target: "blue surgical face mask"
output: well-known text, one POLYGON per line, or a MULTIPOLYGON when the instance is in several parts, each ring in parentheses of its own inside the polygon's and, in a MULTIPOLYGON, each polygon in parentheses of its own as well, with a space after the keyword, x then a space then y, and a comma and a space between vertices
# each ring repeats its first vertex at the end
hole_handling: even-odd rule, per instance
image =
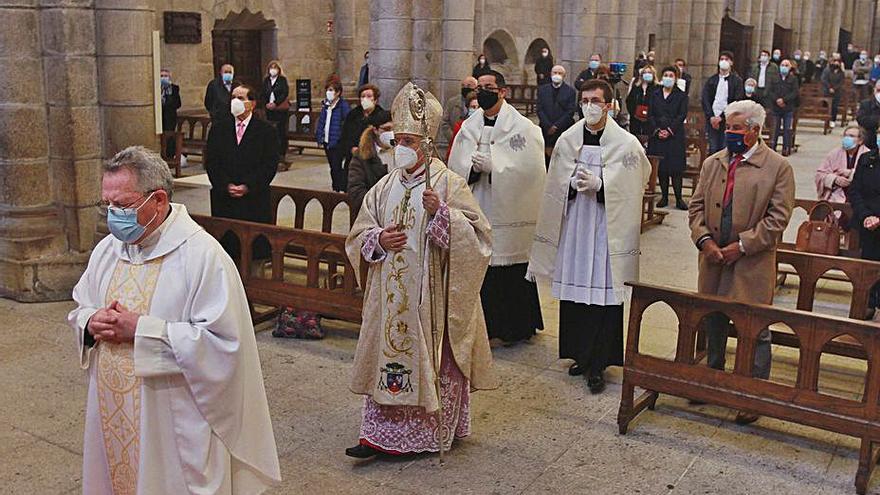
POLYGON ((652 73, 648 72, 644 72, 646 73, 643 73, 642 77, 644 81, 649 83, 653 82, 654 77, 652 73))
MULTIPOLYGON (((146 231, 146 227, 139 224, 137 219, 137 215, 140 208, 149 201, 155 192, 154 190, 138 208, 121 208, 109 206, 107 210, 107 222, 108 228, 113 236, 125 243, 133 243, 142 237, 146 231)), ((148 224, 154 220, 158 214, 158 210, 153 217, 148 224)))
POLYGON ((726 142, 726 146, 730 154, 739 154, 745 152, 747 148, 745 141, 745 133, 730 131, 725 132, 726 142))
POLYGON ((780 74, 783 75, 788 75, 790 71, 790 68, 786 66, 780 66, 779 69, 780 74))
POLYGON ((166 76, 164 76, 160 78, 161 85, 164 86, 168 86, 171 84, 171 80, 170 77, 166 76))
POLYGON ((663 77, 662 80, 662 85, 667 88, 671 88, 673 87, 675 83, 675 79, 672 77, 663 77))
POLYGON ((755 86, 750 85, 746 85, 748 86, 745 86, 745 93, 748 95, 750 95, 754 93, 755 91, 755 86))
POLYGON ((222 79, 225 83, 229 83, 232 82, 233 78, 233 74, 231 73, 223 73, 222 75, 222 79))
POLYGON ((880 136, 879 134, 876 138, 876 142, 879 150, 880 148, 880 136))
POLYGON ((469 116, 473 115, 476 111, 476 109, 474 108, 468 108, 468 116, 469 116))
POLYGON ((842 139, 842 145, 844 149, 848 150, 852 150, 856 146, 856 142, 855 138, 851 136, 845 135, 842 139))
POLYGON ((600 62, 595 60, 591 60, 588 65, 591 70, 595 70, 599 68, 600 62))

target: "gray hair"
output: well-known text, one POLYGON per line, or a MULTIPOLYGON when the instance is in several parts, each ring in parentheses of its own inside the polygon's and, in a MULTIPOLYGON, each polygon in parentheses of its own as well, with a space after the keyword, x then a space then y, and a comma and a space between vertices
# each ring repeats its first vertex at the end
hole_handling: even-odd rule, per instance
POLYGON ((850 124, 843 130, 843 134, 850 130, 855 130, 858 132, 859 138, 864 141, 868 141, 868 133, 866 129, 856 124, 850 124))
POLYGON ((744 115, 746 118, 746 124, 750 127, 758 127, 762 131, 766 117, 766 111, 763 106, 756 102, 749 100, 740 100, 729 104, 724 111, 725 116, 728 120, 735 115, 744 115))
POLYGON ((171 199, 173 187, 173 177, 167 164, 159 154, 142 146, 129 146, 116 154, 113 158, 106 162, 103 167, 103 173, 114 173, 126 167, 136 175, 138 192, 145 194, 157 190, 164 190, 171 199))

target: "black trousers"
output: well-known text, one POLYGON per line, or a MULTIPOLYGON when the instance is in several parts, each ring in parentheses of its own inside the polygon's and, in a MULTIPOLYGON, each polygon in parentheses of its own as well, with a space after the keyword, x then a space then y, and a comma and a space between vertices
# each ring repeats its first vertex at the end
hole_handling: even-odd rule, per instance
POLYGON ((514 342, 528 339, 535 335, 537 330, 544 328, 538 292, 535 283, 526 280, 527 262, 508 266, 488 267, 481 290, 481 300, 489 338, 498 338, 507 342, 514 342))
POLYGON ((279 160, 283 161, 286 155, 288 147, 288 139, 287 134, 289 122, 289 113, 286 111, 266 111, 267 119, 276 126, 278 134, 279 144, 279 160))
POLYGON ((671 179, 673 189, 676 200, 683 203, 682 191, 683 185, 683 172, 678 172, 668 173, 660 172, 658 175, 659 183, 663 200, 668 200, 668 191, 671 179))
POLYGON ((331 148, 325 147, 325 152, 329 165, 333 191, 338 192, 347 192, 347 169, 344 164, 347 157, 346 150, 339 146, 331 148))
POLYGON ((589 369, 590 376, 599 375, 608 366, 623 366, 623 305, 600 306, 577 303, 569 301, 560 301, 559 324, 559 357, 575 360, 582 368, 589 369))

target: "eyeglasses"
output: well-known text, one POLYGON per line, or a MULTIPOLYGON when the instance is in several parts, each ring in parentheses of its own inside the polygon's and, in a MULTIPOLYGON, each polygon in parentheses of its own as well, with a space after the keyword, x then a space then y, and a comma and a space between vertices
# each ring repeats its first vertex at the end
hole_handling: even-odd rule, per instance
POLYGON ((499 92, 501 88, 497 87, 498 86, 494 87, 478 85, 476 89, 479 91, 484 91, 488 92, 497 93, 499 92))
POLYGON ((114 209, 119 213, 125 215, 131 214, 136 211, 145 204, 156 191, 155 189, 142 194, 139 198, 122 206, 113 204, 112 202, 106 201, 102 201, 98 203, 99 207, 107 209, 114 209), (139 202, 141 203, 136 206, 133 206, 139 202))

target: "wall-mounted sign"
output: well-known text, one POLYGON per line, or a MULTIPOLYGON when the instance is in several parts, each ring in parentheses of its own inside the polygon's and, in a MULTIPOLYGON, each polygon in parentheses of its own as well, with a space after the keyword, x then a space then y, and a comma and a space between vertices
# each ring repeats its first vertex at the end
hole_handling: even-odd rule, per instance
POLYGON ((167 11, 163 13, 164 23, 164 42, 170 44, 200 44, 202 40, 201 14, 196 12, 173 12, 167 11))

